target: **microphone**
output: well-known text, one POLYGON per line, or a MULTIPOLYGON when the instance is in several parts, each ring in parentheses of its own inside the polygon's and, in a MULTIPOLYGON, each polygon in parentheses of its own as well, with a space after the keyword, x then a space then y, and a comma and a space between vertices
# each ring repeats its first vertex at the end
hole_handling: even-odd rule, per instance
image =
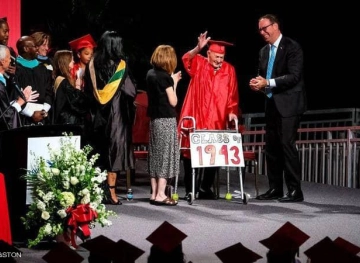
MULTIPOLYGON (((27 98, 26 100, 25 96, 20 88, 17 84, 15 80, 15 78, 11 78, 11 81, 10 81, 15 90, 22 99, 26 102, 27 102, 27 98)), ((10 77, 8 74, 4 73, 3 75, 4 75, 9 81, 10 77)))

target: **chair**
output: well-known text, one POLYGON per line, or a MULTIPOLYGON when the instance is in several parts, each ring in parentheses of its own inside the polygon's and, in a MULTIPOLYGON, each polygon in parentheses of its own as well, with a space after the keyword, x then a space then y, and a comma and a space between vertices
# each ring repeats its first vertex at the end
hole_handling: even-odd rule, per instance
MULTIPOLYGON (((138 160, 148 160, 148 149, 147 149, 149 141, 149 125, 150 119, 147 115, 148 98, 146 91, 139 90, 134 103, 136 107, 135 119, 133 127, 132 137, 134 148, 133 152, 135 161, 138 160)), ((135 169, 131 169, 131 182, 135 182, 135 169)))

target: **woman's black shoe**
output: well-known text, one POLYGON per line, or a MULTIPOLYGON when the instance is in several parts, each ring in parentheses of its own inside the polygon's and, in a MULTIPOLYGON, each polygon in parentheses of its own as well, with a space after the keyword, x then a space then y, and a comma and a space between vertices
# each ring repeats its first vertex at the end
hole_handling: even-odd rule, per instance
POLYGON ((110 186, 107 184, 105 184, 104 189, 104 194, 103 203, 105 204, 118 205, 122 205, 122 203, 119 199, 116 201, 113 200, 111 196, 111 193, 110 189, 114 189, 116 188, 115 184, 114 186, 110 186))

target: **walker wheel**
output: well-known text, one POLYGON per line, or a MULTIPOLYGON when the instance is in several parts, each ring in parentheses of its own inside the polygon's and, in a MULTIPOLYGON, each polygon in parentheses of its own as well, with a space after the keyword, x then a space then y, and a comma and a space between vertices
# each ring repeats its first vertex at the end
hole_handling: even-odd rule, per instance
POLYGON ((193 203, 194 197, 193 199, 193 194, 191 193, 190 192, 187 196, 187 201, 189 205, 192 205, 193 203))
POLYGON ((243 204, 245 204, 245 206, 248 202, 248 197, 246 193, 244 193, 243 196, 243 204))

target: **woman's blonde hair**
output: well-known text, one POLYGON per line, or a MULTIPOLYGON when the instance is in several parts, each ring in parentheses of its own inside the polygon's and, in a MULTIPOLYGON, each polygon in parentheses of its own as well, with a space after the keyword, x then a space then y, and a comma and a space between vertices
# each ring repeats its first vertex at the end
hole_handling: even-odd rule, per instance
POLYGON ((150 62, 152 66, 163 69, 164 70, 168 73, 171 74, 173 73, 177 66, 177 58, 176 53, 173 47, 169 45, 159 45, 154 51, 151 57, 150 62))
POLYGON ((68 50, 57 50, 55 54, 53 60, 53 76, 54 80, 59 76, 65 77, 69 81, 71 85, 75 87, 75 81, 71 74, 69 67, 69 65, 73 59, 73 55, 72 51, 68 50))

